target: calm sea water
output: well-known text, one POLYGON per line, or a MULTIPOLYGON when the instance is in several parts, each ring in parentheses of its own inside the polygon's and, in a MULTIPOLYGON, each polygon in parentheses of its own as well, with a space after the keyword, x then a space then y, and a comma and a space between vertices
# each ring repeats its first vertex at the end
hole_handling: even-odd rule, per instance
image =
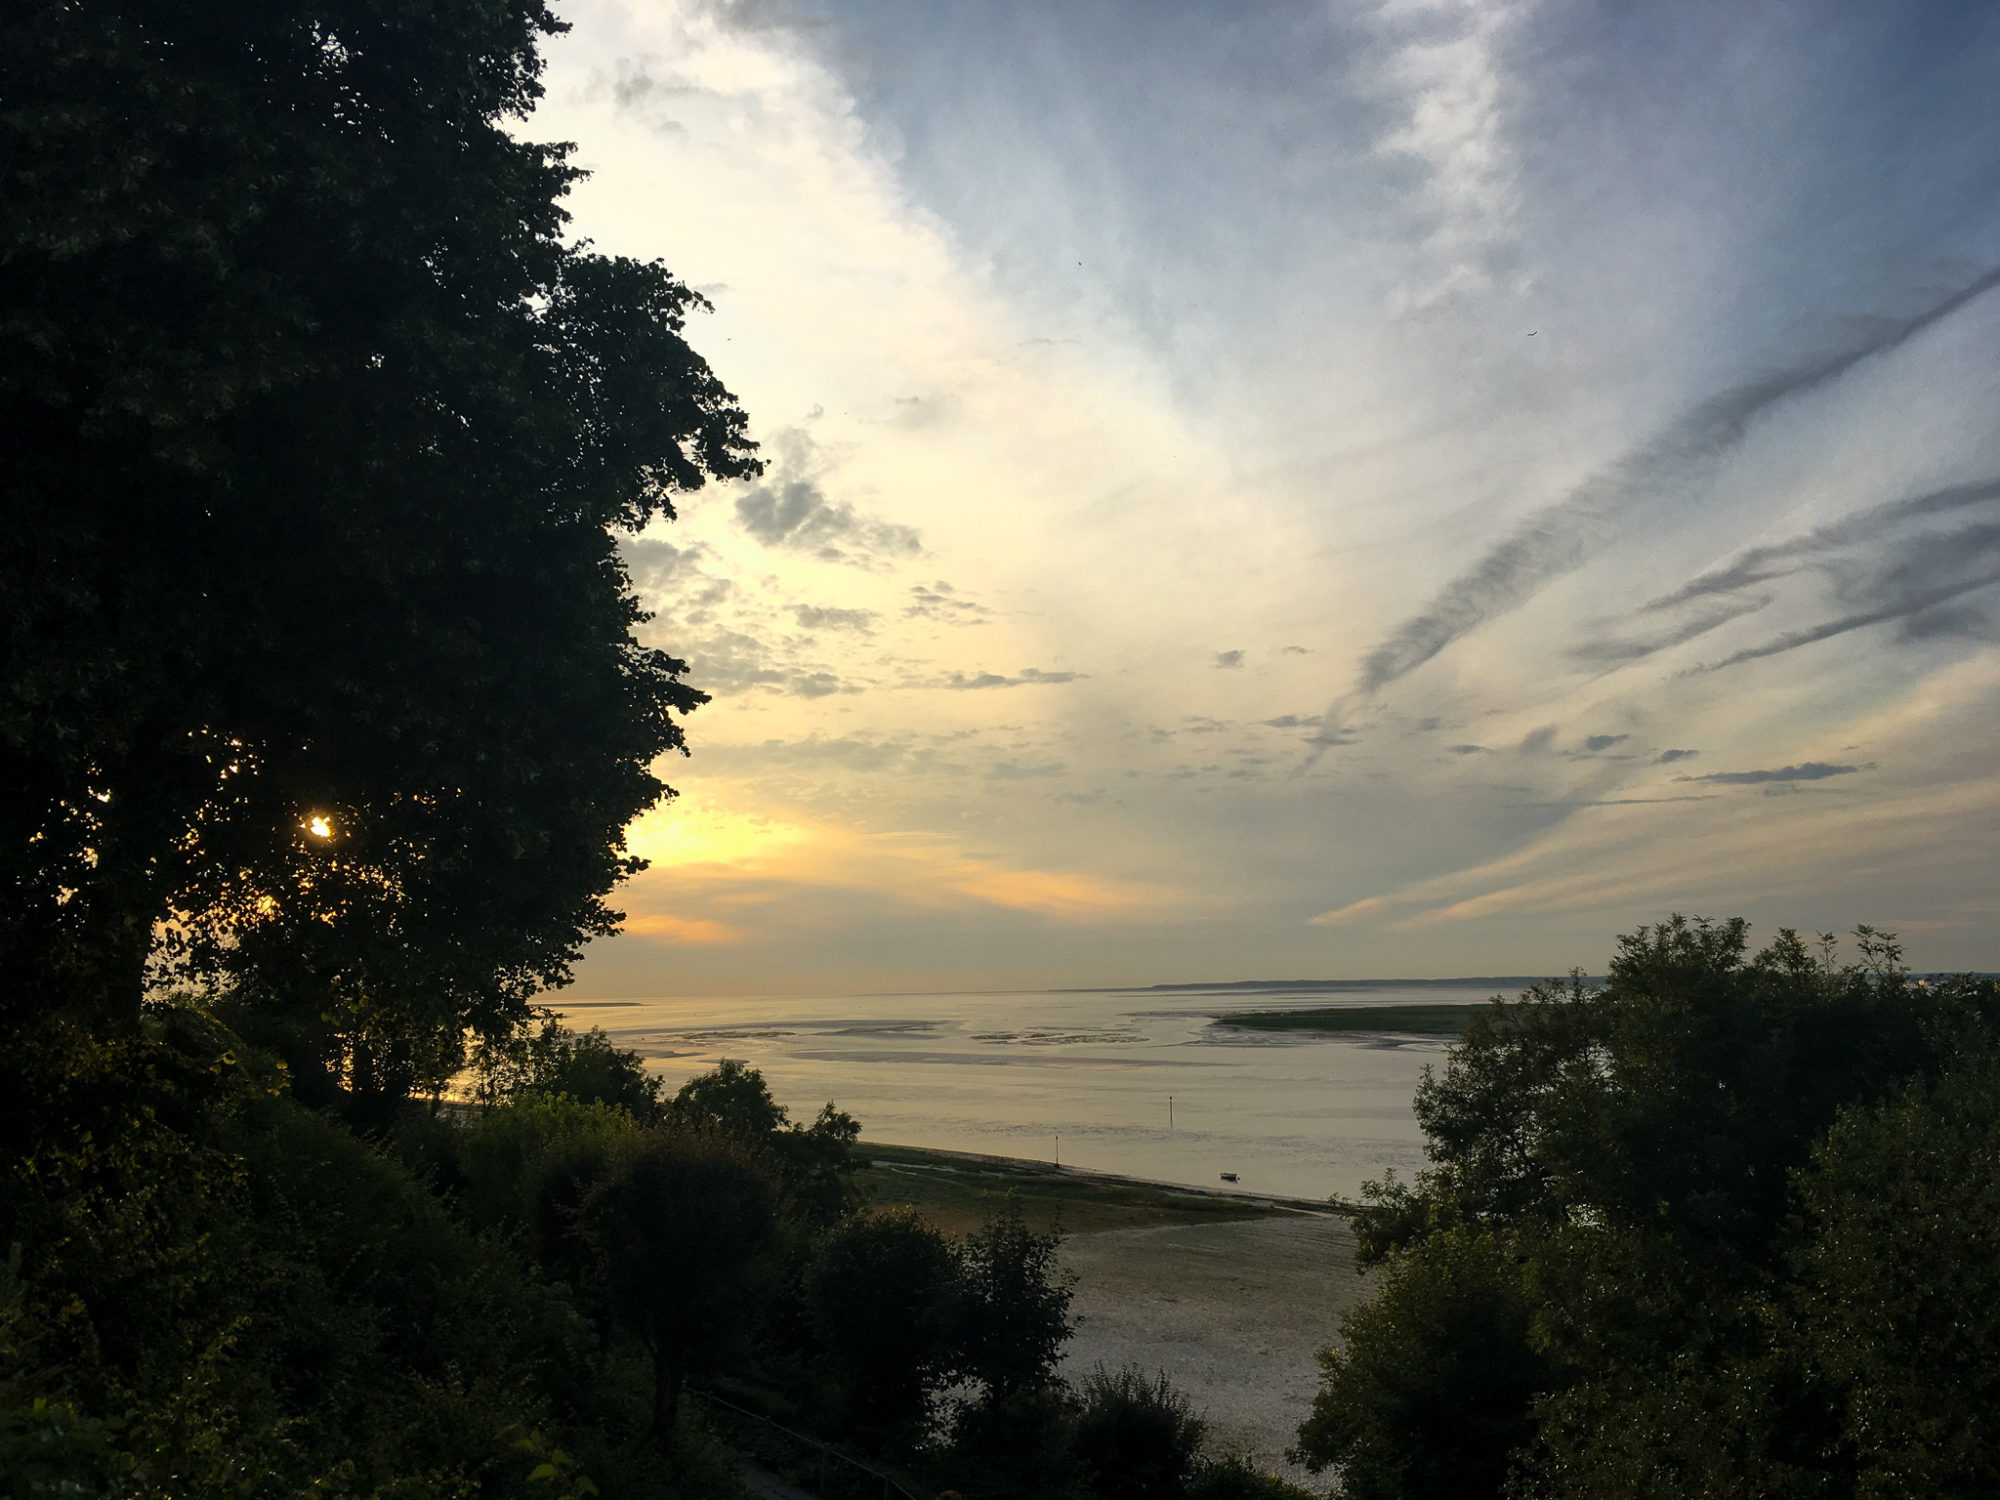
POLYGON ((1212 1024, 1231 1012, 1333 1005, 1460 1003, 1521 990, 1525 980, 1477 981, 913 995, 811 999, 650 999, 580 1002, 563 1009, 572 1026, 601 1026, 621 1046, 639 1051, 671 1087, 729 1057, 755 1065, 795 1118, 808 1118, 828 1099, 858 1118, 866 1141, 947 1148, 1048 1161, 1162 1181, 1218 1188, 1222 1172, 1236 1172, 1239 1190, 1309 1198, 1356 1195, 1362 1182, 1393 1166, 1408 1177, 1424 1160, 1411 1100, 1424 1066, 1442 1063, 1448 1043, 1430 1037, 1249 1032, 1212 1024))

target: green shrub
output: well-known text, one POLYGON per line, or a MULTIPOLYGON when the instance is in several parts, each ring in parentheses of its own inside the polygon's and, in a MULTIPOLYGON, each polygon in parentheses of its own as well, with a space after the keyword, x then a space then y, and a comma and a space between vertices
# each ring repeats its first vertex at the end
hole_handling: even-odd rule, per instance
POLYGON ((1184 1500, 1196 1473, 1206 1426, 1186 1396, 1172 1386, 1163 1372, 1150 1380, 1134 1365, 1109 1373, 1101 1365, 1081 1384, 1071 1443, 1091 1492, 1100 1500, 1184 1500))

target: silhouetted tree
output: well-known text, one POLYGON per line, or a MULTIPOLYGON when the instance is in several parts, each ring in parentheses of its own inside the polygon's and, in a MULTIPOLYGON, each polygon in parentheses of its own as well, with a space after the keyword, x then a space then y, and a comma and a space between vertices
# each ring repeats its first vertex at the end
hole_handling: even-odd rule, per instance
POLYGON ((652 1360, 655 1375, 653 1412, 655 1433, 670 1441, 676 1425, 680 1397, 688 1376, 709 1369, 746 1338, 767 1279, 779 1229, 777 1188, 756 1156, 722 1137, 649 1130, 617 1144, 611 1165, 582 1208, 582 1219, 598 1256, 605 1295, 612 1315, 636 1336, 652 1360))
POLYGON ((1548 1383, 1548 1369, 1530 1340, 1533 1306, 1513 1244, 1503 1233, 1465 1227, 1428 1236, 1421 1251, 1390 1256, 1375 1296, 1342 1316, 1340 1345, 1321 1351, 1322 1387, 1298 1435, 1295 1456, 1314 1470, 1333 1468, 1340 1475, 1340 1493, 1351 1500, 1488 1500, 1501 1494, 1515 1452, 1535 1435, 1531 1404, 1548 1383))
POLYGON ((765 1143, 788 1124, 788 1111, 774 1099, 760 1071, 734 1059, 723 1059, 715 1069, 690 1079, 677 1091, 668 1108, 674 1122, 684 1127, 704 1131, 720 1131, 756 1145, 765 1143))
POLYGON ((1052 1380, 1062 1346, 1075 1332, 1067 1313, 1073 1290, 1055 1262, 1061 1239, 1060 1233, 1038 1234, 1028 1228, 1012 1195, 1004 1200, 987 1223, 967 1238, 962 1251, 964 1286, 959 1344, 960 1374, 980 1381, 992 1395, 1002 1398, 1052 1380))
MULTIPOLYGON (((1336 1466, 1348 1491, 1382 1497, 1497 1495, 1503 1483, 1521 1497, 1838 1493, 1854 1485, 1856 1450, 1842 1434, 1842 1365, 1793 1335, 1805 1291, 1796 1276, 1803 1176, 1835 1121, 1958 1067, 1952 1039, 2000 1009, 1992 983, 1911 984, 1892 938, 1860 928, 1860 962, 1836 963, 1830 937, 1816 953, 1788 930, 1750 957, 1744 923, 1675 920, 1622 938, 1604 984, 1543 985, 1473 1021, 1441 1077, 1427 1074, 1415 1101, 1433 1165, 1413 1184, 1374 1184, 1357 1224, 1362 1263, 1382 1267, 1376 1298, 1349 1316, 1299 1448, 1310 1463, 1336 1466)), ((1865 1322, 1858 1283, 1811 1314, 1820 1327, 1840 1326, 1835 1305, 1865 1322)), ((1826 1206, 1861 1201, 1824 1166, 1826 1206)), ((1969 1197, 1960 1224, 1980 1217, 1969 1197)), ((1865 1159, 1886 1172, 1887 1150, 1865 1159)))
POLYGON ((790 1122, 788 1110, 776 1102, 760 1072, 735 1059, 723 1059, 716 1068, 686 1082, 667 1106, 667 1116, 682 1129, 726 1135, 769 1157, 783 1181, 789 1214, 798 1220, 822 1228, 833 1224, 848 1205, 848 1180, 861 1164, 853 1152, 860 1128, 854 1118, 827 1102, 809 1127, 790 1122))
POLYGON ((857 1423, 892 1442, 919 1436, 932 1398, 950 1371, 960 1267, 954 1244, 909 1209, 852 1217, 835 1228, 822 1243, 807 1272, 806 1288, 814 1329, 841 1381, 845 1407, 857 1423))
POLYGON ((616 1048, 600 1027, 579 1033, 568 1029, 553 1012, 541 1011, 538 1027, 483 1040, 474 1048, 471 1063, 473 1097, 488 1105, 529 1094, 567 1097, 583 1103, 597 1103, 623 1110, 640 1123, 657 1123, 664 1115, 661 1081, 646 1072, 637 1051, 616 1048))
POLYGON ((1834 1388, 1841 1442, 1854 1455, 1860 1494, 1871 1497, 1967 1495, 2000 1491, 2000 1188, 2000 1030, 1989 1026, 1943 1078, 1873 1110, 1852 1110, 1835 1126, 1800 1184, 1810 1228, 1798 1258, 1800 1334, 1814 1366, 1834 1388))
POLYGON ((636 864, 621 851, 624 825, 668 791, 652 769, 703 696, 681 680, 685 664, 636 640, 641 614, 612 538, 671 512, 674 493, 757 470, 735 401, 681 336, 698 297, 657 265, 591 254, 562 239, 571 165, 510 129, 540 94, 539 40, 561 28, 539 0, 386 7, 369 0, 16 1, 0 36, 0 499, 0 1000, 107 1019, 135 1015, 149 958, 237 980, 250 1002, 327 1020, 318 1046, 345 1086, 391 1092, 437 1072, 439 1040, 513 1024, 535 990, 563 981, 582 943, 620 920, 603 898, 636 864))

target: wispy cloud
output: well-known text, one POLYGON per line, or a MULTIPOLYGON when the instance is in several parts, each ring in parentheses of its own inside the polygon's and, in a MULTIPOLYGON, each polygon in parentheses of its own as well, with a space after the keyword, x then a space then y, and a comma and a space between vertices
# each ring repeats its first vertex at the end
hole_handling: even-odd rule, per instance
POLYGON ((1773 769, 1760 769, 1737 772, 1720 772, 1694 776, 1682 776, 1675 779, 1684 782, 1735 785, 1818 781, 1833 777, 1857 773, 1866 768, 1853 765, 1840 765, 1818 762, 1806 762, 1773 769))
POLYGON ((870 633, 876 612, 868 610, 804 605, 793 606, 793 614, 800 627, 809 630, 828 628, 870 633))
POLYGON ((1912 637, 1953 634, 1994 635, 1992 617, 1980 611, 1951 611, 1944 607, 2000 583, 2000 523, 1961 528, 1948 534, 1918 538, 1888 551, 1888 556, 1858 559, 1851 567, 1832 569, 1836 598, 1860 606, 1850 612, 1737 651, 1703 669, 1713 671, 1788 652, 1864 628, 1900 621, 1912 637))
POLYGON ((1490 619, 1519 607, 1549 582, 1577 568, 1615 536, 1623 519, 1649 501, 1668 499, 1689 475, 1741 440, 1757 417, 1828 385, 1865 362, 1883 356, 1956 313, 2000 283, 1999 269, 1987 272, 1913 316, 1871 322, 1863 336, 1833 352, 1801 360, 1767 377, 1739 384, 1697 405, 1656 437, 1582 483, 1565 498, 1534 513, 1366 655, 1356 691, 1368 695, 1405 676, 1490 619))
POLYGON ((943 685, 951 690, 975 690, 1009 688, 1027 685, 1059 685, 1082 680, 1087 674, 1075 672, 1052 672, 1034 668, 1024 668, 1018 675, 1012 676, 983 672, 970 676, 955 671, 943 685))
POLYGON ((1704 572, 1681 587, 1646 604, 1647 611, 1662 611, 1710 595, 1735 593, 1793 572, 1803 563, 1859 544, 1875 542, 1910 522, 1950 515, 1968 509, 1993 509, 2000 500, 2000 477, 1976 483, 1950 486, 1872 506, 1787 541, 1744 550, 1718 568, 1704 572))
POLYGON ((982 624, 993 613, 987 607, 959 594, 948 581, 938 580, 931 585, 914 585, 909 589, 910 601, 904 612, 905 616, 964 626, 982 624))

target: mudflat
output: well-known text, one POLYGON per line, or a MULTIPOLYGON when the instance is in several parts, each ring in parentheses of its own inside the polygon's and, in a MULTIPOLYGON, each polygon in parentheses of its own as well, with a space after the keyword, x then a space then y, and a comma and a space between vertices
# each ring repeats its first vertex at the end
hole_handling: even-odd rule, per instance
POLYGON ((1262 1467, 1302 1483, 1324 1485, 1283 1458, 1318 1389, 1317 1350, 1335 1341, 1340 1314, 1368 1294, 1368 1283, 1354 1272, 1354 1237, 1350 1221, 1318 1204, 1133 1180, 1016 1159, 870 1143, 860 1149, 872 1162, 860 1182, 877 1209, 911 1206, 941 1228, 961 1234, 976 1228, 1009 1199, 1035 1229, 1062 1231, 1061 1266, 1074 1280, 1075 1335, 1066 1347, 1062 1373, 1074 1383, 1101 1364, 1110 1370, 1133 1364, 1149 1377, 1163 1371, 1209 1421, 1212 1448, 1238 1450, 1262 1467))
POLYGON ((1021 1159, 866 1142, 858 1150, 870 1164, 858 1175, 858 1185, 876 1210, 909 1207, 946 1232, 962 1235, 976 1229, 1010 1200, 1031 1229, 1077 1235, 1104 1230, 1187 1223, 1209 1223, 1320 1211, 1325 1206, 1265 1196, 1157 1183, 1021 1159))
POLYGON ((1112 1370, 1131 1363, 1149 1376, 1163 1371, 1207 1418, 1213 1446, 1241 1451, 1261 1466, 1301 1483, 1324 1485, 1283 1459, 1318 1387, 1317 1350, 1335 1341, 1339 1314, 1367 1295, 1368 1285, 1353 1269, 1354 1234, 1347 1220, 1331 1215, 1292 1214, 1228 1222, 1171 1224, 1073 1234, 1062 1247, 1062 1264, 1075 1278, 1076 1335, 1067 1347, 1063 1374, 1077 1382, 1100 1363, 1112 1370))

